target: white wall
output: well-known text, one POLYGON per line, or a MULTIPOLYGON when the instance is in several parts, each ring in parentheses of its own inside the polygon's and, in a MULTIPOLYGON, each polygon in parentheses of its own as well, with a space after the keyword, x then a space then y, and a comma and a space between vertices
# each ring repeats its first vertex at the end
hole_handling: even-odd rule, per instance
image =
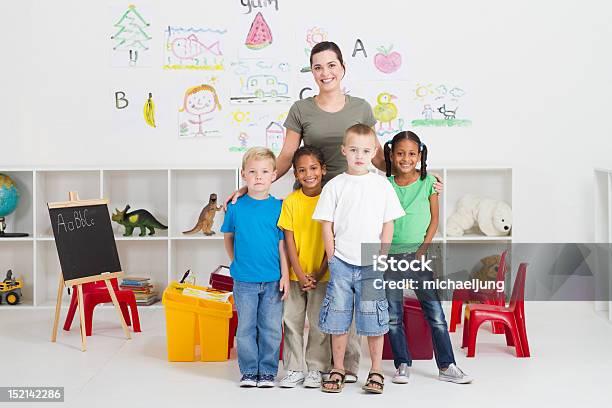
MULTIPOLYGON (((526 242, 589 241, 593 236, 593 166, 612 167, 612 124, 608 118, 612 93, 610 41, 612 37, 612 5, 605 1, 560 2, 519 0, 508 2, 439 0, 434 2, 383 1, 377 2, 313 0, 306 2, 279 0, 280 9, 287 12, 290 23, 309 18, 341 29, 350 38, 374 30, 402 42, 407 50, 411 82, 445 80, 464 84, 471 97, 473 126, 468 128, 428 128, 417 131, 430 146, 431 165, 513 166, 515 174, 515 239, 526 242)), ((110 131, 110 89, 118 82, 160 84, 166 72, 159 68, 120 71, 109 67, 109 3, 56 0, 11 2, 3 7, 3 23, 0 27, 4 46, 0 81, 2 111, 0 167, 19 166, 116 166, 209 165, 238 163, 239 156, 227 153, 218 141, 197 140, 179 141, 174 127, 127 135, 110 131)), ((210 18, 226 1, 152 1, 160 27, 169 24, 198 24, 200 19, 210 18)), ((350 73, 350 49, 343 49, 350 73)))

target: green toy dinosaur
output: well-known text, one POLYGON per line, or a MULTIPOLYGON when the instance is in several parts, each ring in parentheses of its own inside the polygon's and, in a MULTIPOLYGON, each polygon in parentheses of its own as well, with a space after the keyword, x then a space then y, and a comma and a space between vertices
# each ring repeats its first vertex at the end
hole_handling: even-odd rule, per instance
POLYGON ((131 206, 127 205, 122 212, 115 208, 116 212, 111 216, 112 220, 125 227, 125 232, 122 236, 131 236, 135 227, 139 227, 141 232, 140 232, 139 236, 145 236, 147 228, 150 232, 149 235, 155 235, 155 228, 165 230, 169 228, 157 221, 151 213, 144 209, 140 209, 127 213, 131 206))

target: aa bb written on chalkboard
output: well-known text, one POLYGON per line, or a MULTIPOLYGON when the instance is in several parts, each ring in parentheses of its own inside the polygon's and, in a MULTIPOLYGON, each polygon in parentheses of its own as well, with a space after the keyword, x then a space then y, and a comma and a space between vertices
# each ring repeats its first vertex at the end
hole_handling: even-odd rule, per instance
POLYGON ((57 225, 58 235, 63 232, 67 233, 81 228, 93 228, 95 224, 95 220, 88 214, 89 210, 87 209, 75 209, 73 212, 73 219, 66 220, 63 213, 58 213, 57 225))
POLYGON ((65 281, 96 276, 106 272, 120 272, 121 268, 108 211, 107 204, 101 204, 53 208, 50 203, 49 213, 63 276, 65 281))

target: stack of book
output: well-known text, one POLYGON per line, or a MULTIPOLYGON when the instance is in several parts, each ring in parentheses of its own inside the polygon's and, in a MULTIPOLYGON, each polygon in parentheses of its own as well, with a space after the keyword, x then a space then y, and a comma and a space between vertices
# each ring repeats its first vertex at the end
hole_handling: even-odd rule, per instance
POLYGON ((120 289, 125 290, 132 290, 135 295, 137 305, 146 306, 156 303, 158 300, 158 296, 157 291, 152 283, 150 283, 150 278, 125 276, 120 285, 120 289))

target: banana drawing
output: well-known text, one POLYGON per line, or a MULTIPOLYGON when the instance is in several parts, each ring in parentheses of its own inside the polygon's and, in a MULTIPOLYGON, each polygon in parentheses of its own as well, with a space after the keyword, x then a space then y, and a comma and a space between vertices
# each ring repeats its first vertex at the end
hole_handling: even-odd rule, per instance
POLYGON ((156 127, 155 120, 155 106, 152 97, 152 93, 149 93, 149 97, 145 103, 143 111, 144 115, 145 122, 150 126, 155 128, 156 127))

